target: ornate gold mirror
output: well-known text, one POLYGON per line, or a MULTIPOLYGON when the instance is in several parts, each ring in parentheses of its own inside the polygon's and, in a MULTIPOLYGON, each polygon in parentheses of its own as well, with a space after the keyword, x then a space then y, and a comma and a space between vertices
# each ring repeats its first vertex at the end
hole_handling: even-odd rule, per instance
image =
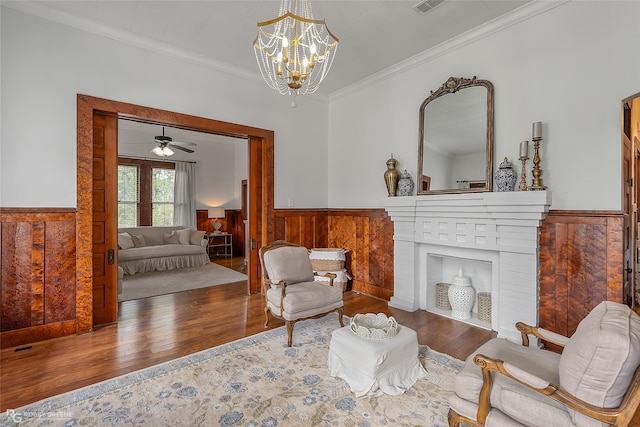
POLYGON ((484 192, 492 190, 493 163, 494 112, 493 101, 493 84, 486 80, 478 80, 475 76, 471 79, 451 77, 438 89, 422 102, 419 112, 419 135, 417 181, 417 194, 484 192))

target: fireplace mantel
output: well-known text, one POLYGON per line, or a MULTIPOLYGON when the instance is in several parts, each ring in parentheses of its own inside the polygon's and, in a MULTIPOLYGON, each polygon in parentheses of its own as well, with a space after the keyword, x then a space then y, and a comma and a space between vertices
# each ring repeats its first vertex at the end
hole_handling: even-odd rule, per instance
POLYGON ((539 229, 551 203, 551 193, 547 191, 495 192, 452 194, 439 194, 409 197, 389 197, 384 200, 384 206, 394 224, 394 294, 389 303, 393 307, 409 311, 420 309, 433 311, 435 303, 435 283, 451 277, 442 277, 442 271, 434 271, 434 263, 427 261, 432 257, 449 257, 455 260, 470 260, 491 264, 491 272, 488 280, 492 297, 492 319, 490 327, 506 338, 517 340, 519 336, 514 325, 518 320, 536 325, 538 317, 539 258, 538 253, 539 229))

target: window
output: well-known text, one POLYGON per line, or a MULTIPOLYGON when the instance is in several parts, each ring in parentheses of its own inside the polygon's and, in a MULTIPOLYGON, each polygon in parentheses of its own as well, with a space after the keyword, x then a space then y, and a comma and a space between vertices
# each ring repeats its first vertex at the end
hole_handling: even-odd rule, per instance
POLYGON ((118 227, 135 227, 138 223, 139 201, 139 194, 138 167, 133 165, 118 165, 118 227))
POLYGON ((174 199, 174 188, 175 170, 160 168, 152 168, 151 192, 152 214, 152 225, 157 226, 173 226, 174 199))
POLYGON ((163 162, 121 157, 118 157, 118 227, 151 226, 173 226, 174 198, 175 164, 171 162, 163 162))

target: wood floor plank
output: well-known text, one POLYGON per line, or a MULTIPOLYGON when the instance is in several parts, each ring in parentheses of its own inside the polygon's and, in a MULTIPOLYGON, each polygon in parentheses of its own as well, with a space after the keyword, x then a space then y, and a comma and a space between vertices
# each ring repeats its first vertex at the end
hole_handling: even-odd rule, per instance
MULTIPOLYGON (((262 295, 247 295, 247 282, 229 284, 120 303, 118 323, 104 326, 84 335, 65 337, 31 344, 28 349, 10 348, 2 350, 0 361, 0 411, 12 409, 53 396, 239 339, 265 331, 262 295)), ((357 313, 383 313, 395 316, 399 323, 416 330, 419 343, 462 360, 477 347, 495 335, 491 332, 420 310, 410 313, 388 307, 387 301, 349 291, 344 294, 345 314, 351 316, 357 313)), ((283 322, 271 317, 268 330, 282 326, 283 322)))

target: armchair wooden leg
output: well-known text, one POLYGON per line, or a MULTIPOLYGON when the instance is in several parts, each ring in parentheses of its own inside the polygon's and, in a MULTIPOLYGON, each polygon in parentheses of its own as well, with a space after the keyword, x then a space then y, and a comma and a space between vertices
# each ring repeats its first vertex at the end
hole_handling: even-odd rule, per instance
POLYGON ((339 319, 339 323, 341 327, 344 327, 343 318, 343 307, 342 307, 338 309, 339 319))
POLYGON ((285 321, 286 329, 287 327, 288 343, 288 347, 292 347, 292 340, 293 330, 295 322, 287 321, 285 321))
POLYGON ((265 322, 264 327, 266 328, 268 327, 269 319, 269 309, 267 308, 266 307, 264 311, 265 313, 265 322))
POLYGON ((470 419, 459 414, 452 409, 450 409, 448 413, 448 419, 450 427, 461 427, 461 423, 466 423, 463 425, 470 425, 476 427, 481 427, 483 426, 476 421, 470 419))

